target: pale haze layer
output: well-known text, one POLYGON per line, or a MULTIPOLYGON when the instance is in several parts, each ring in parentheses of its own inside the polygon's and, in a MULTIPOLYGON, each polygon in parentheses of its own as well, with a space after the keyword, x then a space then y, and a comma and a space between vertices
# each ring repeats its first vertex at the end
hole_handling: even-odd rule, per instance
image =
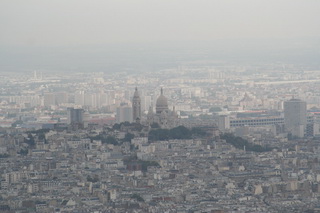
POLYGON ((218 0, 106 0, 27 0, 1 0, 0 5, 0 27, 1 31, 0 44, 26 44, 30 43, 37 44, 59 45, 64 44, 95 44, 121 42, 168 41, 198 41, 225 38, 286 38, 309 37, 320 37, 320 1, 316 0, 303 1, 299 0, 257 0, 243 0, 239 1, 229 0, 224 1, 218 0))
MULTIPOLYGON (((157 43, 165 44, 172 48, 172 44, 181 43, 181 45, 193 43, 200 43, 204 46, 219 49, 232 49, 231 44, 235 44, 234 49, 238 49, 246 43, 267 43, 278 47, 283 43, 299 50, 311 49, 310 55, 318 54, 320 35, 320 1, 316 0, 303 1, 299 0, 224 0, 125 0, 5 0, 0 0, 0 44, 3 48, 0 52, 0 56, 10 60, 12 56, 22 57, 29 52, 34 53, 34 50, 29 49, 17 55, 12 48, 76 47, 85 46, 140 44, 147 48, 157 43)), ((5 62, 0 60, 0 65, 9 66, 7 60, 5 62)), ((46 50, 41 49, 42 58, 46 56, 46 50)), ((107 53, 92 50, 96 55, 107 53)), ((60 50, 61 55, 73 55, 60 50)), ((254 46, 255 51, 263 46, 254 46)), ((59 51, 54 55, 59 57, 59 51)), ((119 57, 126 57, 120 53, 119 57)), ((201 49, 201 45, 196 46, 201 49)), ((51 61, 51 65, 55 63, 51 61)))

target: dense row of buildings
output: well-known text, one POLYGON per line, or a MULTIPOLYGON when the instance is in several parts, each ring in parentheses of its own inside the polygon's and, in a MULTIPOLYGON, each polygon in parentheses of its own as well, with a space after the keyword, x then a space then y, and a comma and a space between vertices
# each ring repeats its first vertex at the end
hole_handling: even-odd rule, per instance
POLYGON ((102 76, 98 74, 93 78, 83 75, 44 76, 40 79, 2 77, 0 81, 3 85, 0 96, 0 211, 5 212, 191 212, 294 212, 315 211, 319 209, 320 190, 319 147, 319 116, 320 101, 319 86, 315 80, 320 78, 317 73, 300 73, 299 69, 288 76, 276 71, 266 75, 231 67, 230 73, 197 68, 180 68, 175 72, 168 70, 158 73, 128 76, 122 74, 118 76, 102 76), (222 138, 230 133, 242 137, 233 139, 245 143, 240 146, 222 138))

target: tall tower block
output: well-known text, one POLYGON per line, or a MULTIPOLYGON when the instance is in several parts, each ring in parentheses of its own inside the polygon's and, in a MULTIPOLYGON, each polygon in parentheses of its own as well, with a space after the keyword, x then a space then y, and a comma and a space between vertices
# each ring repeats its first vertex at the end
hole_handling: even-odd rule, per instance
POLYGON ((284 112, 285 126, 287 130, 291 132, 293 136, 302 137, 304 136, 304 131, 306 127, 307 121, 307 111, 306 102, 303 101, 299 99, 290 99, 292 100, 285 101, 284 104, 284 112))
POLYGON ((141 119, 141 101, 138 91, 137 86, 135 89, 134 95, 132 101, 132 110, 133 118, 133 122, 139 122, 141 119))

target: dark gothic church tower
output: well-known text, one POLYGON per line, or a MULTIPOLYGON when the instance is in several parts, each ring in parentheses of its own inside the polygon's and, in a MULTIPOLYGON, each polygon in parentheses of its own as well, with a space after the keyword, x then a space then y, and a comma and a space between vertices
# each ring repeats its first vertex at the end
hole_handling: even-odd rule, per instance
POLYGON ((133 122, 140 122, 141 118, 141 100, 136 86, 134 94, 132 101, 132 105, 133 111, 132 109, 133 115, 133 122))

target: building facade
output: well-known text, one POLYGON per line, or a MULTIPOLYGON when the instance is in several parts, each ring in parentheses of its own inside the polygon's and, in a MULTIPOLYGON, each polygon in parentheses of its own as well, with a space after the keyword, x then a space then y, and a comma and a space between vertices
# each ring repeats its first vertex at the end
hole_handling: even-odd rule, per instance
POLYGON ((132 119, 132 113, 133 115, 132 110, 133 112, 132 107, 128 106, 121 106, 117 108, 117 110, 116 119, 117 123, 126 122, 130 122, 130 124, 133 120, 132 119))
POLYGON ((84 123, 83 120, 83 116, 84 110, 82 109, 69 108, 67 109, 68 115, 68 124, 74 127, 81 128, 83 128, 84 123))
POLYGON ((299 99, 290 99, 292 100, 285 101, 284 104, 284 119, 285 127, 289 133, 290 131, 292 135, 298 137, 303 137, 306 128, 307 120, 307 111, 306 102, 299 99))

